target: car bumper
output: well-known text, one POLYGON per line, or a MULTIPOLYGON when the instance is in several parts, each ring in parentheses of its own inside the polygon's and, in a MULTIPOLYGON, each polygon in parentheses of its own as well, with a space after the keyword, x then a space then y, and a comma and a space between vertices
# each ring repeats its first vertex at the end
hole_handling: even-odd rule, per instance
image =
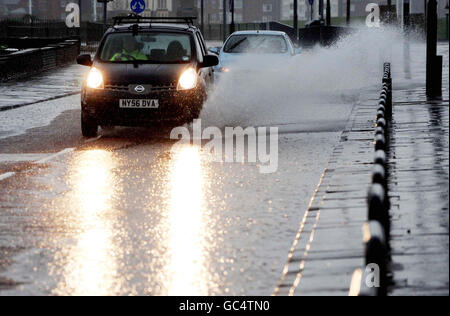
POLYGON ((201 88, 196 88, 191 90, 181 91, 174 90, 168 91, 153 92, 146 94, 138 95, 127 92, 104 90, 86 89, 82 91, 82 110, 101 125, 145 126, 154 122, 163 121, 170 121, 175 122, 186 121, 192 118, 196 113, 200 113, 205 98, 205 94, 201 88), (157 109, 143 108, 138 109, 132 108, 120 108, 119 104, 121 99, 137 99, 158 100, 159 106, 157 109))

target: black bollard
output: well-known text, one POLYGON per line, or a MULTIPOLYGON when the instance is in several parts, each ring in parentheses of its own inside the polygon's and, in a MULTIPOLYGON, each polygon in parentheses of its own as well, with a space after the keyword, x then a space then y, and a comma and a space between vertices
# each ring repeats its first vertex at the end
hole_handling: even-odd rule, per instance
POLYGON ((377 134, 375 140, 375 150, 386 150, 386 140, 384 135, 382 134, 377 134))
POLYGON ((383 166, 386 170, 387 160, 385 151, 381 150, 377 150, 375 154, 374 163, 383 166))
POLYGON ((427 40, 426 73, 426 91, 427 97, 432 98, 438 98, 442 96, 442 65, 440 62, 441 58, 437 57, 437 0, 428 0, 427 9, 427 40))
POLYGON ((372 183, 377 183, 382 185, 386 194, 387 188, 387 181, 386 172, 384 166, 383 166, 379 164, 375 164, 374 167, 372 175, 372 183))
POLYGON ((382 110, 378 110, 377 113, 377 120, 381 118, 384 118, 385 116, 385 112, 382 110))
POLYGON ((379 273, 379 286, 376 290, 376 296, 387 296, 387 276, 388 254, 387 239, 383 227, 376 221, 370 221, 363 225, 363 240, 365 244, 365 262, 367 266, 374 264, 378 265, 379 273))
POLYGON ((386 132, 387 123, 386 125, 386 120, 383 118, 381 118, 377 120, 377 127, 382 127, 386 132))
POLYGON ((379 134, 384 136, 385 135, 385 131, 383 127, 379 126, 380 127, 376 127, 375 135, 378 135, 379 134))
POLYGON ((389 239, 390 225, 389 207, 390 205, 387 193, 382 184, 373 183, 369 190, 367 201, 368 207, 368 219, 378 221, 383 227, 385 232, 385 236, 389 239))
POLYGON ((383 92, 385 93, 386 97, 385 101, 386 111, 386 118, 390 120, 392 117, 392 76, 391 67, 390 63, 384 63, 384 74, 382 82, 383 84, 383 92))

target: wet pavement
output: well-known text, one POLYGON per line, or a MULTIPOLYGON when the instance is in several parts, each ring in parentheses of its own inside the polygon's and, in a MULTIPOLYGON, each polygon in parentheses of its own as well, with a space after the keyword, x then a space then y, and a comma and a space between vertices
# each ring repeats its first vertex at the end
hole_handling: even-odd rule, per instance
POLYGON ((2 206, 0 248, 5 253, 19 253, 1 276, 20 285, 10 288, 2 294, 194 294, 254 294, 269 295, 276 284, 292 236, 317 182, 337 138, 338 133, 294 134, 283 135, 280 140, 280 171, 272 175, 261 175, 256 165, 208 163, 197 148, 189 146, 173 149, 174 143, 168 139, 148 137, 149 130, 135 131, 131 138, 126 129, 121 129, 96 141, 83 145, 75 151, 42 164, 32 162, 29 168, 2 182, 0 202, 2 206))
POLYGON ((54 70, 45 72, 32 78, 11 81, 0 84, 0 111, 32 104, 46 100, 56 99, 75 94, 79 94, 80 90, 80 85, 88 68, 77 65, 72 65, 54 70))
MULTIPOLYGON (((440 45, 438 52, 444 56, 443 101, 427 101, 424 88, 416 83, 425 80, 424 64, 418 64, 406 68, 396 65, 393 74, 393 122, 391 128, 389 179, 392 223, 391 234, 393 284, 390 288, 389 295, 449 295, 449 289, 449 133, 448 46, 440 45), (409 78, 412 74, 417 81, 412 84, 409 78)), ((374 132, 376 121, 376 109, 379 90, 364 92, 356 104, 348 123, 342 134, 302 221, 293 243, 279 284, 275 290, 275 295, 348 295, 353 270, 365 266, 362 226, 367 220, 366 195, 371 182, 372 163, 374 155, 374 132)))

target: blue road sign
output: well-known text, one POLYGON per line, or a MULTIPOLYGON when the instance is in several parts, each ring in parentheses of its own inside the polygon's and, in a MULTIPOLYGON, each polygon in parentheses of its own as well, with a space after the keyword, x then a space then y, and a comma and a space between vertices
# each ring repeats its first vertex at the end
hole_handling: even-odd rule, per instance
POLYGON ((308 0, 309 4, 312 6, 314 4, 314 0, 308 0))
POLYGON ((232 12, 233 11, 234 1, 235 0, 229 0, 229 11, 232 12))
POLYGON ((146 8, 146 4, 144 0, 132 0, 130 4, 130 7, 133 12, 137 14, 138 14, 142 13, 145 9, 146 8))

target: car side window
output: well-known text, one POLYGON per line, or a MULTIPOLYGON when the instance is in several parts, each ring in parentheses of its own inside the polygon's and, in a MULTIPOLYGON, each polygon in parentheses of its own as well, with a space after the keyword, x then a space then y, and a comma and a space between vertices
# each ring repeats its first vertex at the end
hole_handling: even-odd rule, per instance
POLYGON ((197 33, 195 31, 195 35, 194 40, 197 52, 197 58, 200 63, 203 62, 203 58, 204 54, 203 52, 203 48, 199 41, 197 33))
POLYGON ((206 54, 206 48, 202 39, 200 33, 196 32, 196 36, 200 46, 203 56, 207 55, 206 54))
POLYGON ((201 44, 203 47, 206 55, 207 53, 208 55, 208 46, 207 48, 206 43, 203 36, 201 32, 198 32, 198 35, 200 39, 201 44))

